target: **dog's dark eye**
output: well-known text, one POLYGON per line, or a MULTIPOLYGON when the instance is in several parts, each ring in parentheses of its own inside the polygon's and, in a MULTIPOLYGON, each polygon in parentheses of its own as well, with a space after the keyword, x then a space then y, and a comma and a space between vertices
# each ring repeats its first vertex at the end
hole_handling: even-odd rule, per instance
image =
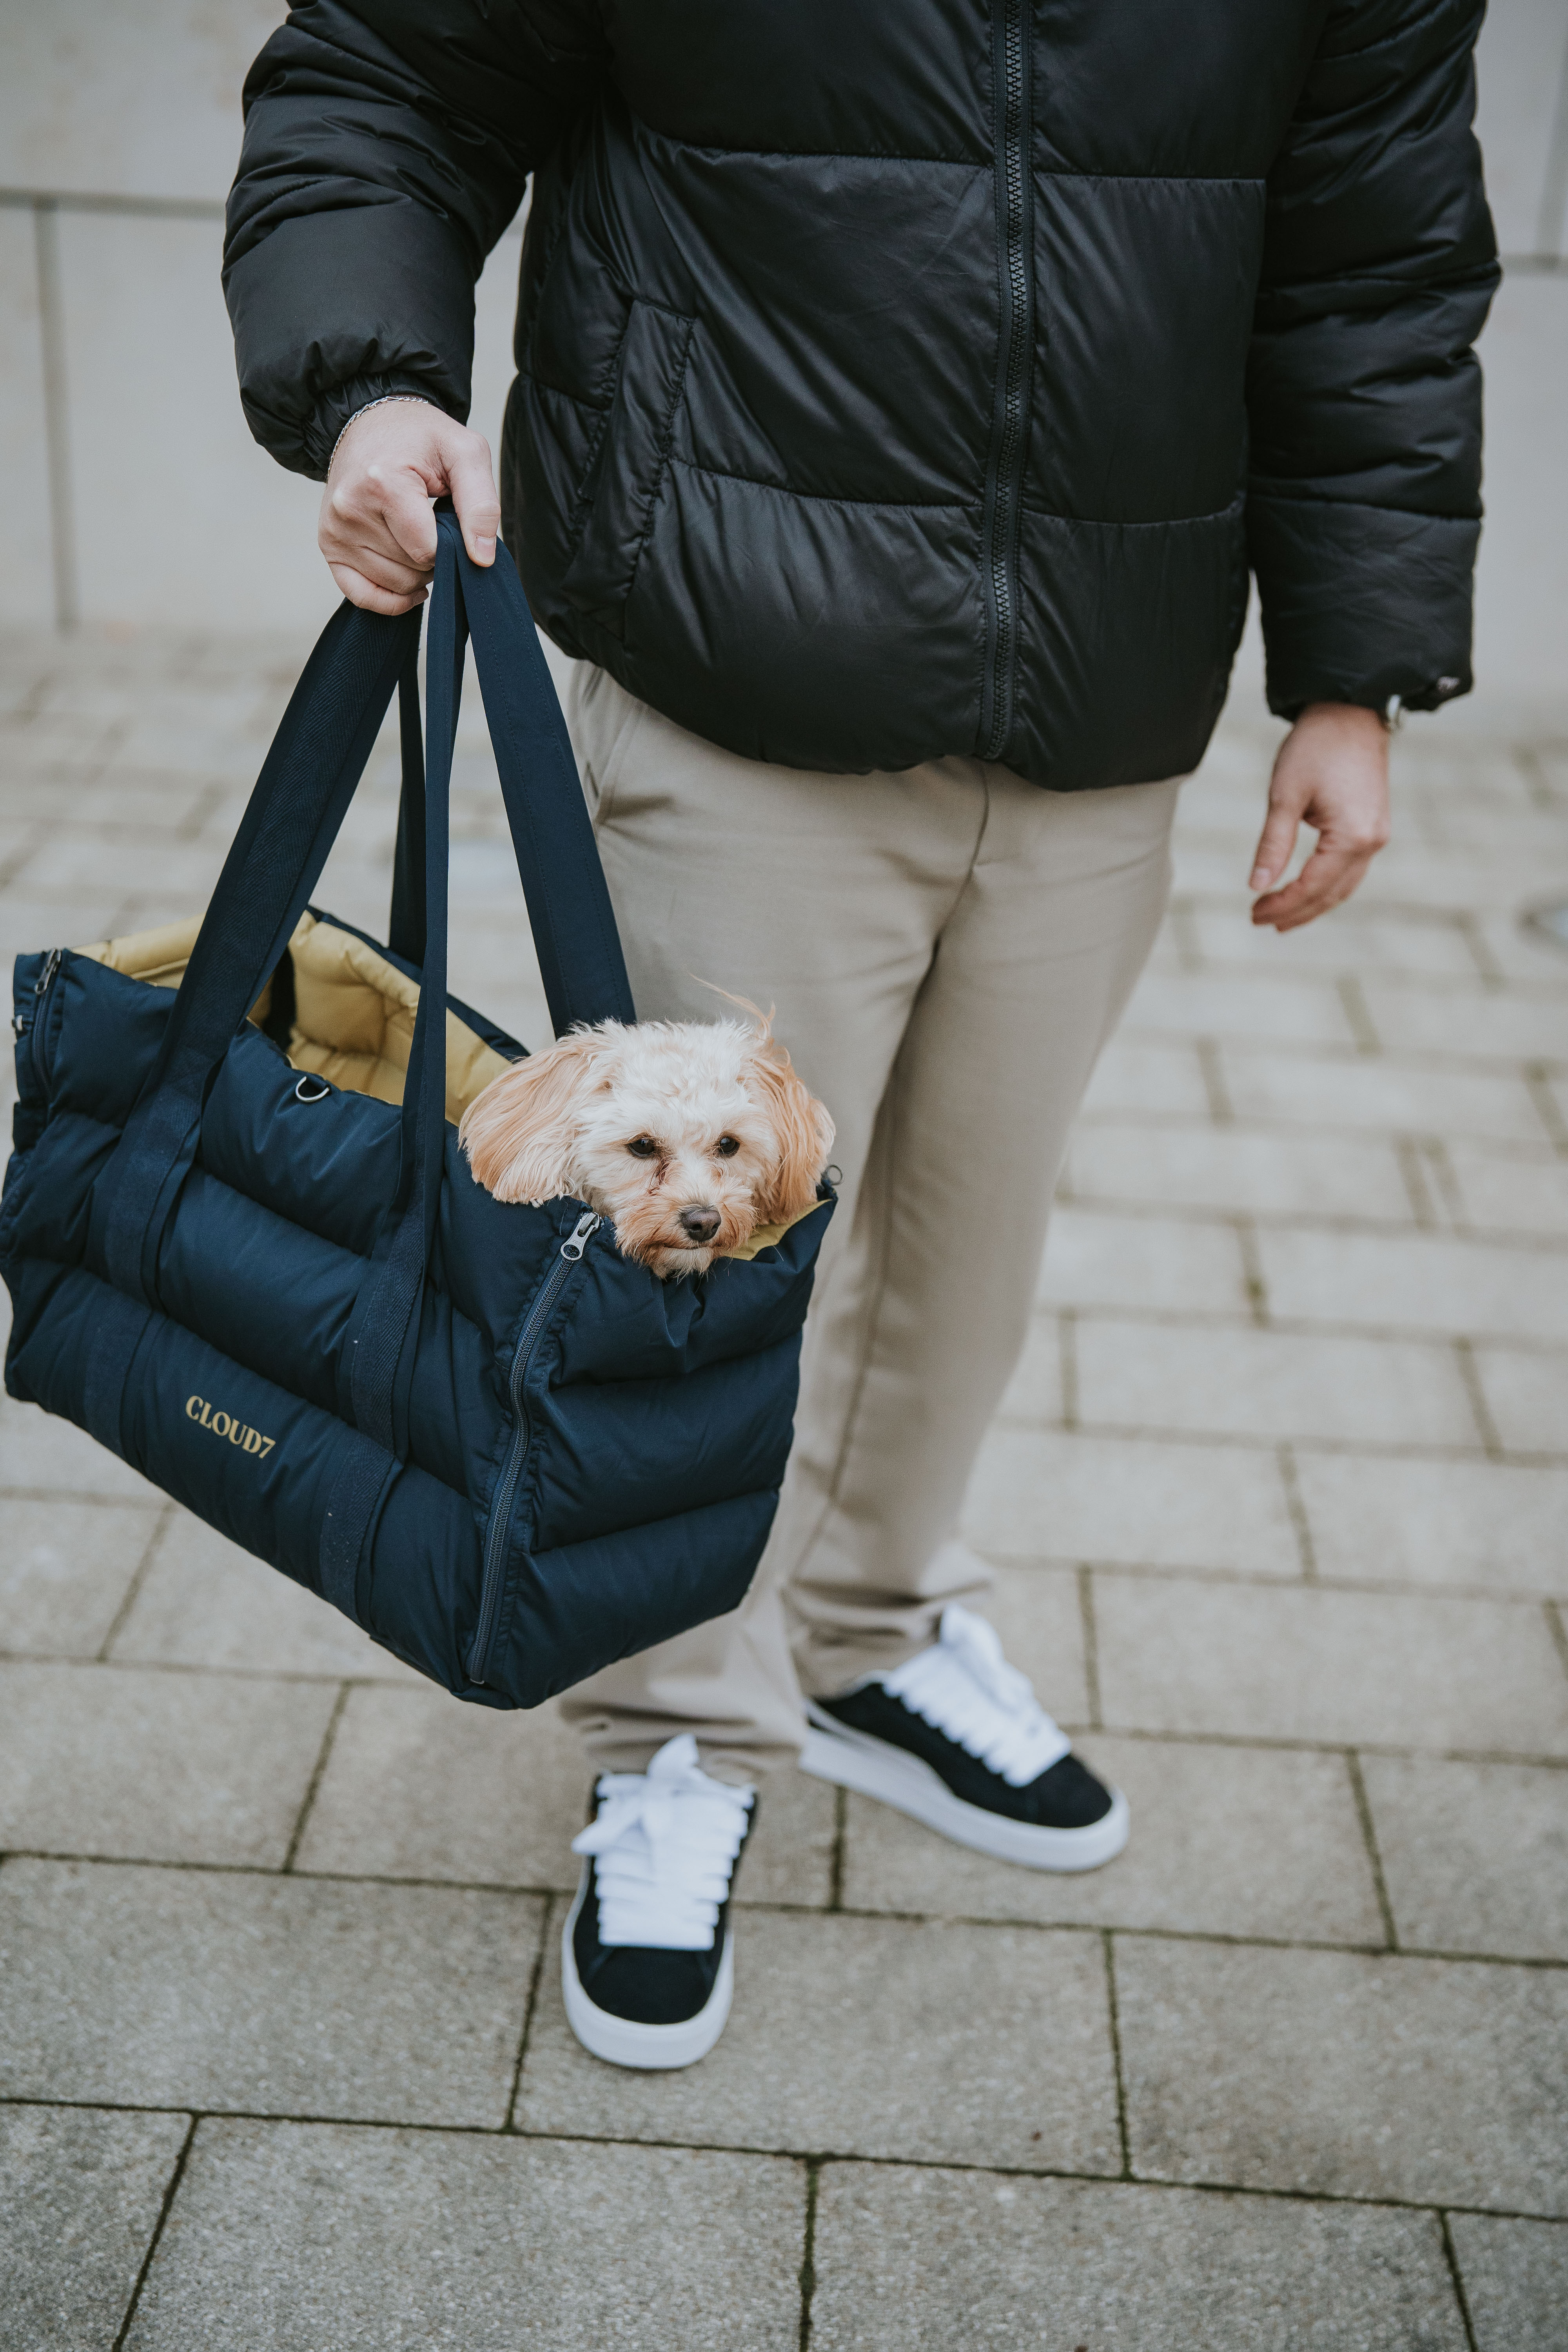
POLYGON ((632 1139, 626 1147, 631 1155, 642 1160, 657 1159, 659 1155, 660 1147, 655 1139, 643 1134, 632 1139))
POLYGON ((717 1155, 726 1159, 735 1156, 741 1148, 739 1140, 734 1135, 725 1134, 720 1138, 715 1147, 717 1155))

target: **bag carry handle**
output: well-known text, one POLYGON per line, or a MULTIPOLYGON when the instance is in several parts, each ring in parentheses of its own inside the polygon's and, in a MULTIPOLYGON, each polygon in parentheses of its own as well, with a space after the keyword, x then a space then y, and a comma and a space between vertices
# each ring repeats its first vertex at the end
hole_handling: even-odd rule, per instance
POLYGON ((416 666, 405 666, 398 680, 401 772, 400 792, 387 943, 392 952, 418 969, 425 961, 425 768, 416 666))
MULTIPOLYGON (((471 562, 449 500, 437 505, 437 552, 448 546, 455 562, 462 632, 471 637, 491 742, 553 1032, 560 1036, 575 1024, 636 1017, 624 958, 569 736, 546 660, 511 558, 499 541, 495 564, 485 570, 471 562)), ((407 672, 399 686, 403 778, 388 943, 405 960, 422 967, 426 960, 424 773, 416 686, 407 672)), ((433 590, 426 663, 437 625, 433 590)))
MULTIPOLYGON (((446 1152, 446 1061, 450 774, 468 627, 450 532, 438 529, 437 561, 429 608, 426 680, 430 757, 417 793, 424 819, 419 861, 425 886, 419 916, 424 945, 419 998, 403 1092, 400 1169, 397 1195, 382 1230, 351 1328, 350 1405, 355 1426, 389 1453, 405 1452, 406 1396, 413 1352, 405 1349, 411 1323, 416 1321, 436 1221, 446 1152)), ((412 820, 411 768, 405 759, 404 796, 412 820)), ((405 936, 412 930, 413 907, 405 901, 400 921, 405 936)), ((408 749, 409 701, 401 710, 405 756, 408 749)), ((407 832, 400 809, 400 848, 407 832)), ((405 877, 416 861, 405 855, 405 877)))
POLYGON ((471 635, 485 710, 552 1028, 558 1037, 574 1024, 614 1018, 631 1024, 637 1016, 616 925, 566 725, 515 565, 499 541, 493 566, 480 569, 468 557, 456 517, 445 500, 437 509, 438 542, 450 548, 471 635))
MULTIPOLYGON (((414 1350, 446 1160, 446 1035, 449 790, 466 641, 472 631, 482 676, 492 679, 522 598, 510 562, 500 580, 471 564, 450 511, 437 514, 437 551, 426 644, 427 767, 409 754, 418 719, 405 692, 401 709, 405 758, 392 929, 415 945, 417 817, 422 804, 424 905, 420 996, 404 1088, 399 1202, 384 1230, 351 1331, 350 1412, 361 1437, 347 1450, 326 1504, 317 1570, 321 1595, 357 1622, 360 1564, 393 1475, 388 1457, 405 1458, 414 1350)), ((543 656, 529 621, 521 642, 532 660, 533 709, 545 723, 531 747, 493 685, 487 692, 487 712, 535 938, 558 1032, 574 1017, 565 966, 580 953, 595 985, 615 990, 611 1011, 636 1019, 616 928, 570 747, 543 656), (556 790, 532 800, 524 782, 529 749, 554 755, 545 769, 556 790), (539 818, 525 844, 521 818, 539 818), (552 851, 563 857, 559 872, 549 866, 552 851)))
MULTIPOLYGON (((101 1185, 105 1266, 117 1288, 151 1304, 149 1252, 192 1151, 205 1092, 227 1046, 279 959, 312 893, 399 679, 405 760, 418 732, 411 688, 420 624, 418 611, 388 619, 344 604, 328 623, 291 698, 208 906, 154 1066, 101 1185)), ((441 791, 435 794, 411 761, 404 771, 409 823, 400 823, 400 843, 423 837, 424 858, 401 857, 398 929, 409 944, 439 945, 440 971, 427 973, 415 1036, 438 1008, 444 1045, 446 1001, 447 796, 462 654, 458 600, 474 646, 496 761, 552 1024, 558 1035, 577 1022, 636 1018, 620 942, 563 719, 513 562, 501 544, 489 570, 472 564, 447 500, 437 507, 437 556, 428 682, 439 687, 430 710, 432 754, 440 747, 441 791), (424 941, 408 918, 423 878, 424 941), (424 826, 415 829, 415 799, 424 801, 424 826), (450 610, 437 631, 437 607, 450 610)), ((405 1088, 404 1202, 416 1173, 415 1063, 405 1088)), ((444 1129, 444 1054, 428 1087, 444 1129)))

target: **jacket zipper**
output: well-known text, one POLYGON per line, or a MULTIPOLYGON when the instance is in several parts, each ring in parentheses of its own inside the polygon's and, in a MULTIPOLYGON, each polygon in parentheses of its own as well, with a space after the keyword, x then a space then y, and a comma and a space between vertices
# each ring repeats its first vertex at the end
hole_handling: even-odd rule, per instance
POLYGON ((991 644, 982 757, 999 759, 1010 731, 1013 680, 1018 635, 1016 562, 1017 512, 1026 446, 1026 396, 1032 332, 1032 272, 1028 234, 1026 0, 1001 0, 1002 55, 998 78, 1001 121, 998 203, 1004 286, 1004 349, 1000 429, 995 437, 995 478, 986 551, 991 627, 991 644))
POLYGON ((34 1076, 40 1092, 47 1097, 47 1073, 40 1056, 43 1024, 47 996, 63 961, 64 949, 55 948, 49 951, 35 985, 31 1015, 13 1014, 12 1026, 14 1035, 19 1043, 24 1038, 30 1038, 29 1055, 34 1076))
POLYGON ((479 1620, 467 1663, 470 1681, 484 1684, 500 1611, 512 1505, 531 1435, 523 1399, 525 1380, 540 1339, 557 1299, 573 1269, 583 1259, 589 1241, 604 1220, 590 1212, 578 1220, 529 1311, 514 1349, 509 1378, 510 1399, 514 1420, 513 1433, 493 1497, 486 1529, 479 1620))

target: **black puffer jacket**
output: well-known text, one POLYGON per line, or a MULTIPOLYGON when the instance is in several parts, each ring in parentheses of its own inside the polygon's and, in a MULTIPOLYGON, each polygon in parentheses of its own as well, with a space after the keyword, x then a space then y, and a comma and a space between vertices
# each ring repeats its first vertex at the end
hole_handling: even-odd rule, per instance
POLYGON ((467 416, 474 277, 535 174, 502 461, 503 526, 542 626, 678 722, 742 753, 829 771, 902 767, 948 752, 989 756, 1054 789, 1153 780, 1194 766, 1218 712, 1245 610, 1248 560, 1262 590, 1272 703, 1288 715, 1313 698, 1429 708, 1468 686, 1470 580, 1479 530, 1479 378, 1472 351, 1498 272, 1471 123, 1477 0, 307 0, 265 47, 247 82, 244 158, 231 201, 226 280, 252 430, 286 464, 320 476, 345 417, 382 391, 412 390, 467 416))

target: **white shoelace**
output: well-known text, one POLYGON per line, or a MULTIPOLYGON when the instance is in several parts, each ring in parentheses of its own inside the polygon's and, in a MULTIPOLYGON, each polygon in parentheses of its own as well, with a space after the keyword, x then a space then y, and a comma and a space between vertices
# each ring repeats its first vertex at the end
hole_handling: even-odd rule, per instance
POLYGON ((696 1950, 710 1950, 721 1906, 728 1897, 734 1863, 745 1834, 755 1790, 721 1784, 700 1770, 695 1738, 681 1733, 657 1752, 646 1774, 607 1773, 595 1785, 601 1806, 595 1820, 573 1841, 573 1852, 596 1860, 600 1941, 605 1945, 696 1950))
POLYGON ((1028 1677, 1005 1661, 1000 1637, 991 1623, 952 1601, 942 1611, 938 1641, 879 1680, 888 1691, 1014 1787, 1026 1787, 1069 1751, 1070 1742, 1037 1702, 1028 1677))

